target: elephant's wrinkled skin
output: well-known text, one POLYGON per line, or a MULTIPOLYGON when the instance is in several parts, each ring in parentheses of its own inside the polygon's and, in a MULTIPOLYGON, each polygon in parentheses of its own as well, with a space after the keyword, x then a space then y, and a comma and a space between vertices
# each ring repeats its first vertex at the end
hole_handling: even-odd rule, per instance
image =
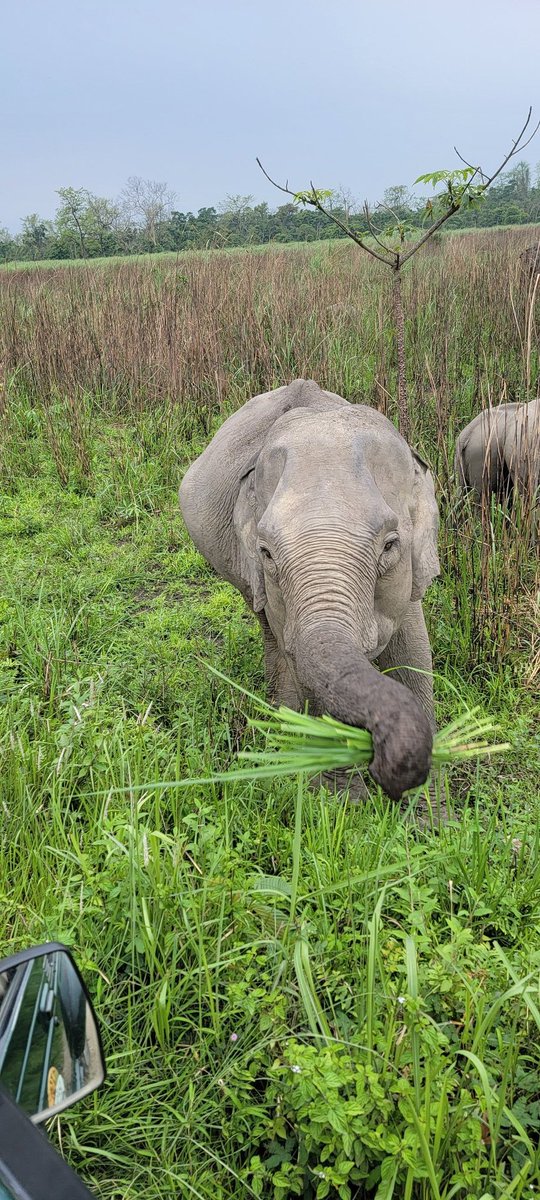
POLYGON ((456 442, 455 471, 458 487, 473 489, 478 501, 494 492, 501 500, 516 489, 525 501, 534 504, 540 480, 540 400, 536 399, 528 403, 510 403, 483 410, 463 429, 456 442))
POLYGON ((260 620, 265 641, 267 675, 275 701, 300 709, 308 701, 312 712, 325 713, 370 730, 375 744, 371 773, 392 798, 425 781, 430 765, 434 723, 430 648, 420 601, 429 583, 439 572, 437 549, 438 514, 431 475, 390 422, 377 411, 321 390, 315 382, 300 380, 253 399, 225 422, 205 451, 189 468, 180 488, 180 506, 194 543, 217 572, 239 589, 260 620), (392 675, 383 675, 370 664, 375 661, 392 675))

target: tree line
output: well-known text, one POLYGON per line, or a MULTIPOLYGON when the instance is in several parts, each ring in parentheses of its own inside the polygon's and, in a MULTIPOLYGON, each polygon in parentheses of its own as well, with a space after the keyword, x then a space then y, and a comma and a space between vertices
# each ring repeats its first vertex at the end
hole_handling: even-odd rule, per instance
MULTIPOLYGON (((251 195, 228 196, 222 205, 200 208, 196 214, 175 208, 175 196, 167 184, 132 176, 116 201, 97 196, 84 188, 59 188, 59 205, 52 221, 33 213, 23 219, 21 232, 15 235, 0 227, 0 262, 53 259, 60 260, 210 248, 214 249, 254 244, 302 242, 345 236, 319 212, 288 202, 272 210, 266 202, 256 203, 251 195)), ((529 164, 523 160, 502 175, 487 193, 485 202, 480 208, 462 208, 452 219, 453 228, 517 225, 540 221, 540 162, 536 167, 534 179, 529 164)), ((382 201, 372 209, 381 230, 397 221, 420 231, 429 216, 429 202, 412 194, 403 184, 386 189, 382 201)), ((360 234, 370 234, 363 206, 343 187, 332 192, 329 206, 360 234)))

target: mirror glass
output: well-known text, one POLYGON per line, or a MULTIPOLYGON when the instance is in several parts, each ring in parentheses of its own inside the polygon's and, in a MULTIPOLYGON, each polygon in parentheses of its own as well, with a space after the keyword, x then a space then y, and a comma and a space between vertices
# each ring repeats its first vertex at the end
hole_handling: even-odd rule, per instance
POLYGON ((0 977, 0 1084, 35 1122, 43 1120, 69 1106, 101 1084, 104 1078, 104 1066, 96 1025, 82 981, 67 951, 55 949, 11 967, 4 962, 0 977))

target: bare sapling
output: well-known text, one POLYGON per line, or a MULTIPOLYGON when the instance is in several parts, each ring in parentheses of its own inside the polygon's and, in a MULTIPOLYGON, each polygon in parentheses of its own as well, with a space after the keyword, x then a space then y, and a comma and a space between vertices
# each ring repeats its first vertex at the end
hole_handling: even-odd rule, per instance
POLYGON ((395 336, 398 392, 397 399, 399 430, 408 441, 411 433, 411 413, 407 390, 405 321, 402 291, 402 270, 418 251, 462 208, 478 206, 485 198, 487 191, 512 158, 528 145, 540 127, 540 122, 529 132, 532 113, 532 106, 520 132, 495 170, 488 174, 478 165, 471 164, 454 148, 464 167, 453 170, 442 170, 420 175, 414 182, 437 188, 440 183, 443 189, 425 203, 424 216, 430 223, 423 233, 399 218, 398 214, 385 204, 379 204, 372 213, 366 200, 363 209, 365 231, 353 228, 347 211, 343 218, 326 205, 333 195, 331 190, 316 188, 311 181, 308 189, 299 191, 289 188, 288 181, 281 185, 267 172, 259 158, 255 160, 265 176, 278 190, 292 197, 295 203, 314 207, 366 253, 389 268, 393 273, 393 313, 395 336), (391 218, 391 223, 381 224, 381 218, 391 218))

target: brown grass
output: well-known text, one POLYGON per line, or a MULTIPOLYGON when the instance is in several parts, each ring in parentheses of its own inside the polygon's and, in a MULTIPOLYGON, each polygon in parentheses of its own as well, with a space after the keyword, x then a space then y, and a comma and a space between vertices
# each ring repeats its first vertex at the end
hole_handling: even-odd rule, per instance
MULTIPOLYGON (((363 256, 351 243, 330 243, 300 249, 193 256, 51 270, 28 269, 0 274, 0 361, 9 380, 15 372, 30 397, 84 394, 111 405, 144 409, 166 398, 182 405, 204 422, 227 406, 296 376, 312 376, 331 389, 393 409, 394 376, 389 273, 363 256)), ((454 236, 421 253, 404 278, 409 377, 414 407, 429 401, 435 388, 440 420, 448 421, 457 395, 468 394, 471 412, 483 401, 511 398, 523 387, 523 357, 528 339, 536 344, 535 320, 515 321, 520 308, 518 252, 532 232, 519 230, 454 236)))

